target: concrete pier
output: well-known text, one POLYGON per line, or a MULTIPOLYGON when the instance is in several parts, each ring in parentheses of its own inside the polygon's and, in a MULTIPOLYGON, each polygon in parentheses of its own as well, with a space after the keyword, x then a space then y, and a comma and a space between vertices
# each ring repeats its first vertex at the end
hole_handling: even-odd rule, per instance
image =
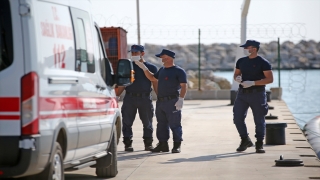
MULTIPOLYGON (((222 180, 285 180, 320 179, 320 163, 310 145, 296 123, 285 102, 278 100, 274 100, 269 103, 275 109, 268 112, 279 117, 277 120, 265 120, 268 122, 287 122, 287 128, 285 129, 286 145, 264 145, 265 154, 257 154, 254 147, 250 147, 245 151, 240 153, 235 151, 241 141, 233 122, 233 115, 229 100, 186 100, 183 109, 183 135, 182 152, 177 154, 167 153, 154 153, 143 151, 144 147, 142 136, 142 124, 137 114, 133 129, 134 135, 133 142, 134 152, 124 152, 124 147, 121 141, 118 146, 118 175, 111 179, 118 180, 172 180, 191 180, 195 179, 222 180), (275 166, 275 160, 279 159, 280 155, 283 155, 284 159, 299 159, 303 160, 304 166, 292 167, 281 167, 275 166)), ((86 168, 81 170, 67 173, 66 180, 95 180, 100 179, 95 177, 95 169, 90 168, 86 168)), ((250 109, 246 121, 250 138, 255 142, 255 130, 253 117, 250 109)), ((170 150, 173 147, 172 136, 169 142, 170 150)), ((155 130, 154 132, 155 146, 157 142, 155 130)), ((154 118, 154 130, 156 129, 156 118, 154 118)))

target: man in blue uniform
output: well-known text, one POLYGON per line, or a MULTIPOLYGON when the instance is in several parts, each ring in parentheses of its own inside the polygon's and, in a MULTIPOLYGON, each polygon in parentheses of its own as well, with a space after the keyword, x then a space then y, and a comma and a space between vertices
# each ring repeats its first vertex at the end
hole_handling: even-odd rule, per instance
POLYGON ((249 147, 253 146, 252 142, 248 135, 247 128, 245 123, 245 119, 247 115, 248 108, 250 107, 253 113, 254 120, 255 124, 255 136, 257 140, 255 144, 256 153, 265 153, 263 146, 263 142, 265 135, 265 116, 268 112, 268 108, 266 96, 265 85, 273 82, 273 74, 270 62, 258 55, 258 51, 260 47, 260 42, 253 40, 247 40, 245 44, 244 44, 239 47, 244 47, 244 49, 247 49, 250 55, 239 59, 236 63, 236 68, 234 74, 234 80, 240 83, 233 109, 234 119, 234 123, 236 127, 241 138, 241 142, 239 148, 238 146, 237 151, 245 151, 249 147))
POLYGON ((186 73, 183 69, 179 67, 174 64, 175 52, 165 49, 163 49, 161 53, 156 55, 156 56, 161 58, 163 63, 163 68, 162 66, 156 74, 152 73, 149 68, 139 62, 135 63, 143 70, 150 81, 154 82, 158 81, 158 85, 157 94, 158 98, 156 104, 157 130, 157 137, 159 142, 152 152, 168 152, 169 150, 168 139, 169 141, 170 134, 169 127, 171 130, 173 135, 173 139, 174 143, 173 146, 172 153, 180 153, 181 142, 183 141, 182 137, 181 114, 181 110, 183 106, 183 102, 187 91, 187 78, 186 73))
MULTIPOLYGON (((123 102, 122 109, 121 108, 123 126, 122 130, 123 134, 123 142, 125 146, 125 151, 133 151, 132 142, 133 133, 132 131, 132 127, 136 114, 137 110, 138 110, 140 118, 143 124, 143 135, 145 150, 149 151, 153 149, 152 143, 153 141, 153 129, 152 120, 154 112, 152 101, 151 92, 152 90, 151 85, 151 81, 147 78, 142 70, 133 62, 133 66, 135 73, 135 80, 130 86, 124 87, 118 87, 117 96, 120 96, 125 88, 126 92, 123 102)), ((154 65, 145 61, 143 58, 144 54, 144 47, 141 45, 131 45, 131 61, 138 61, 145 65, 153 73, 157 73, 157 67, 154 65)), ((157 81, 152 82, 154 89, 157 81)))

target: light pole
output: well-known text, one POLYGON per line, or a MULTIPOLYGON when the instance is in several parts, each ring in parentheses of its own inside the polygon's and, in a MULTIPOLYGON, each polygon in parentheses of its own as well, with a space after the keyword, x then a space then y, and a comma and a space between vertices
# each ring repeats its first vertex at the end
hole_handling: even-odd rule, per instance
POLYGON ((201 91, 201 70, 200 66, 201 66, 200 60, 201 58, 201 54, 200 49, 201 51, 200 46, 201 48, 200 39, 200 35, 201 33, 200 28, 198 32, 199 32, 199 37, 198 52, 198 90, 201 91))
MULTIPOLYGON (((241 35, 240 44, 242 44, 246 41, 247 19, 248 12, 251 0, 243 0, 242 8, 241 13, 241 35)), ((230 95, 231 105, 234 105, 234 101, 235 101, 237 90, 239 86, 239 82, 238 84, 234 79, 231 88, 230 95)), ((235 61, 235 65, 237 61, 237 60, 242 57, 245 56, 244 51, 244 49, 238 46, 237 49, 235 61)), ((234 70, 235 72, 235 68, 234 66, 234 70)), ((233 75, 232 73, 232 77, 233 79, 233 75)))
POLYGON ((138 43, 140 46, 140 22, 139 7, 139 0, 136 0, 137 14, 137 29, 138 43))
POLYGON ((244 0, 243 4, 242 5, 241 20, 241 42, 239 43, 244 43, 246 41, 247 27, 247 17, 250 4, 250 0, 244 0))

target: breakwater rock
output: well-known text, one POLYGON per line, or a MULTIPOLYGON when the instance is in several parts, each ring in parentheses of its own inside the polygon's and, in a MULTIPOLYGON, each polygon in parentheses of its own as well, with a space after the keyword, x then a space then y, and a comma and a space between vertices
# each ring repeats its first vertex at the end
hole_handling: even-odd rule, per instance
MULTIPOLYGON (((280 44, 280 54, 281 60, 280 69, 320 69, 320 42, 316 42, 312 40, 308 41, 303 40, 298 43, 294 43, 289 41, 286 41, 280 44)), ((236 56, 236 48, 240 45, 236 44, 229 44, 219 43, 221 44, 201 45, 200 62, 202 70, 233 70, 236 56)), ((174 44, 165 46, 150 44, 145 44, 145 59, 159 67, 161 67, 162 63, 160 58, 155 57, 155 54, 160 53, 163 48, 167 48, 176 52, 175 63, 186 70, 196 70, 198 67, 198 44, 184 45, 174 44)), ((273 41, 269 43, 262 43, 259 51, 259 55, 269 60, 275 70, 278 66, 278 45, 276 41, 273 41)))

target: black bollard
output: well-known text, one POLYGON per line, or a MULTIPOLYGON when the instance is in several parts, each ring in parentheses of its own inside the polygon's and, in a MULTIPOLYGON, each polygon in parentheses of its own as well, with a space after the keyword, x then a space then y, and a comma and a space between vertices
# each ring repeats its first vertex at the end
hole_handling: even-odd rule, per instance
POLYGON ((233 90, 230 91, 230 96, 231 104, 229 105, 234 105, 235 99, 236 99, 237 91, 233 90))
POLYGON ((271 102, 271 91, 266 91, 267 101, 267 102, 271 102))
POLYGON ((269 123, 270 122, 266 123, 266 144, 271 145, 284 145, 286 144, 285 135, 285 128, 288 126, 286 125, 288 124, 279 122, 269 123))

